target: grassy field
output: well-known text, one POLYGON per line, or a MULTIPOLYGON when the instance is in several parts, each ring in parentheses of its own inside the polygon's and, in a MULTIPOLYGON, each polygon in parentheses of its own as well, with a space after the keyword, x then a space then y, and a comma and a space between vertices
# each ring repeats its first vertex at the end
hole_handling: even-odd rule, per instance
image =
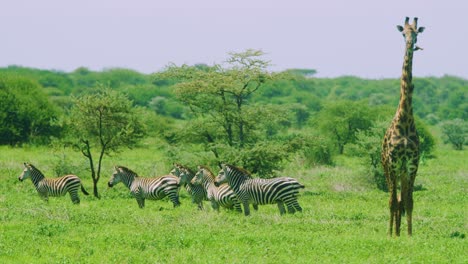
MULTIPOLYGON (((301 168, 300 161, 293 161, 283 174, 299 179, 306 187, 298 199, 305 212, 292 215, 280 216, 275 205, 262 206, 249 217, 228 211, 215 212, 210 209, 200 212, 190 201, 184 189, 181 193, 182 206, 174 209, 169 201, 147 201, 145 209, 140 209, 123 184, 110 189, 106 185, 115 164, 125 165, 145 176, 161 175, 169 172, 172 161, 161 159, 162 154, 150 148, 130 150, 106 159, 103 177, 99 184, 101 200, 80 194, 81 205, 73 205, 68 197, 51 198, 48 204, 39 198, 30 180, 19 182, 17 178, 21 172, 25 161, 33 163, 49 177, 55 177, 56 166, 63 159, 75 161, 70 165, 83 180, 87 191, 92 192, 92 181, 85 169, 85 160, 76 153, 65 151, 58 153, 46 148, 16 148, 0 147, 0 263, 385 263, 467 263, 467 211, 468 163, 466 151, 454 151, 442 145, 435 153, 437 158, 423 161, 416 182, 422 186, 422 190, 415 192, 415 205, 412 238, 408 238, 405 231, 400 238, 387 237, 388 208, 388 194, 375 189, 367 179, 357 160, 347 157, 339 157, 336 167, 301 168)), ((406 231, 405 218, 402 228, 406 231)))

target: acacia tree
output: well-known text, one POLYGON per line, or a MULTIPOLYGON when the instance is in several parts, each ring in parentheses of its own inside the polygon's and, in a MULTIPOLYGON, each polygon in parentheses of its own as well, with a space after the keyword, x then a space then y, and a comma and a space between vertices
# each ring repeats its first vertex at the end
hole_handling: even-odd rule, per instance
POLYGON ((75 99, 74 105, 71 110, 68 129, 69 133, 68 141, 75 149, 79 151, 88 159, 94 187, 94 196, 99 198, 97 184, 101 175, 101 168, 103 157, 119 150, 124 147, 132 147, 144 134, 144 128, 142 123, 139 119, 138 109, 134 108, 131 101, 124 95, 118 92, 109 89, 105 89, 95 94, 85 95, 75 99), (94 158, 97 156, 97 164, 94 158))
POLYGON ((192 142, 198 142, 204 144, 215 156, 219 160, 234 162, 246 167, 253 172, 269 173, 274 167, 265 168, 261 163, 279 167, 279 162, 286 154, 281 150, 270 140, 267 147, 260 142, 275 134, 281 122, 287 122, 289 112, 287 107, 267 105, 252 105, 249 100, 253 94, 261 89, 269 80, 278 79, 281 75, 268 72, 269 61, 263 59, 264 52, 250 49, 239 53, 230 53, 224 65, 216 64, 212 66, 204 65, 189 66, 185 65, 178 67, 173 65, 155 76, 157 80, 164 79, 173 79, 179 82, 174 87, 177 98, 187 106, 194 117, 185 128, 184 138, 192 142), (266 152, 277 152, 277 155, 271 155, 266 152), (257 162, 255 165, 252 160, 253 156, 257 162), (270 162, 273 158, 278 162, 270 162))

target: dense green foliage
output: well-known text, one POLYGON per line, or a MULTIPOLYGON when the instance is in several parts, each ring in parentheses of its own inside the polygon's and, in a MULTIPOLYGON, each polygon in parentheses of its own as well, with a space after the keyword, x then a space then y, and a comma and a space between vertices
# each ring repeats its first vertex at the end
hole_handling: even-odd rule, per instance
MULTIPOLYGON (((349 76, 331 79, 313 77, 314 69, 294 69, 279 73, 267 72, 269 62, 263 59, 261 51, 249 50, 243 53, 231 53, 224 64, 185 66, 171 66, 159 73, 148 75, 125 69, 108 69, 97 73, 81 67, 70 73, 26 68, 14 66, 0 69, 1 80, 20 78, 41 93, 33 97, 42 102, 41 111, 28 112, 26 106, 14 111, 15 115, 25 117, 34 117, 33 129, 23 120, 19 122, 9 117, 7 109, 17 109, 2 103, 5 108, 0 115, 3 120, 2 131, 9 130, 11 135, 24 131, 22 135, 1 143, 6 144, 38 143, 45 142, 52 136, 62 138, 67 137, 66 126, 56 120, 68 115, 75 103, 72 98, 89 95, 106 87, 125 95, 131 100, 134 107, 140 107, 139 115, 145 120, 148 136, 157 138, 167 146, 168 155, 174 160, 189 164, 210 164, 215 166, 221 161, 239 164, 263 177, 267 177, 282 169, 290 161, 297 158, 304 160, 305 167, 320 164, 333 165, 337 155, 363 156, 360 151, 348 151, 349 146, 366 141, 366 137, 374 137, 369 141, 377 143, 383 134, 370 135, 370 130, 379 122, 390 122, 399 100, 399 79, 367 80, 349 76)), ((436 141, 451 142, 447 133, 451 120, 458 119, 462 124, 466 123, 468 108, 467 100, 468 80, 451 76, 415 78, 414 109, 417 117, 424 158, 429 157, 436 141), (444 126, 444 134, 433 134, 444 126)), ((458 132, 457 140, 466 138, 466 130, 449 130, 458 132)), ((19 93, 19 97, 27 101, 33 99, 25 93, 19 93)), ((3 85, 2 89, 21 90, 13 85, 3 85)), ((14 99, 17 105, 24 105, 21 100, 14 99)), ((455 132, 448 132, 453 139, 455 132)))
POLYGON ((58 129, 54 122, 58 116, 58 112, 55 106, 50 103, 42 88, 35 81, 24 77, 16 76, 0 76, 0 144, 7 144, 14 145, 23 142, 47 142, 49 136, 57 135, 58 129))

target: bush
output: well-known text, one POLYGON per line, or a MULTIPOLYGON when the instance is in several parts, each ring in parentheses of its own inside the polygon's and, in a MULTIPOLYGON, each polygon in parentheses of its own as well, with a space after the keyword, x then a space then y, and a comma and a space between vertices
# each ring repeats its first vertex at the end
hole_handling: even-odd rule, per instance
POLYGON ((444 138, 444 143, 448 143, 452 144, 453 148, 456 150, 462 150, 466 142, 468 142, 467 138, 468 132, 468 125, 464 120, 460 119, 453 119, 455 120, 446 121, 444 122, 440 125, 442 129, 444 138))
POLYGON ((41 143, 47 143, 50 136, 59 135, 59 126, 55 126, 53 121, 56 120, 58 113, 57 109, 49 102, 47 97, 38 83, 25 78, 13 76, 14 77, 2 76, 0 80, 0 144, 7 144, 14 145, 28 142, 41 143))

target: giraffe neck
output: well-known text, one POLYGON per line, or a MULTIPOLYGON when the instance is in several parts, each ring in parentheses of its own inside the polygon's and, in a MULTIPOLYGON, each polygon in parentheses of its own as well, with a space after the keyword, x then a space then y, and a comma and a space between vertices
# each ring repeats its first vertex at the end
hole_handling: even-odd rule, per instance
POLYGON ((413 120, 413 114, 412 101, 413 89, 414 87, 412 81, 412 68, 413 54, 414 50, 413 47, 413 43, 407 43, 405 53, 401 79, 400 86, 401 90, 400 91, 400 99, 399 104, 396 115, 401 119, 409 120, 413 120))

